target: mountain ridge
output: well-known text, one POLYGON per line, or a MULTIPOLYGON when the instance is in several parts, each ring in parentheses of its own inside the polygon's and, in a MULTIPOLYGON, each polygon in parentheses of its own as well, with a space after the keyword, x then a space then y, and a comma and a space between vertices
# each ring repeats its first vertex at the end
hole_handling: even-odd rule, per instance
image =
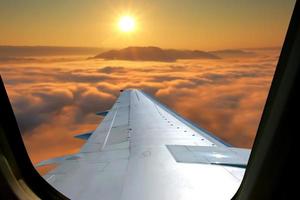
POLYGON ((208 52, 197 50, 185 50, 167 49, 163 49, 158 47, 152 46, 143 47, 131 46, 133 47, 129 47, 117 50, 112 50, 101 53, 91 58, 94 59, 98 59, 117 60, 121 60, 144 61, 161 61, 170 62, 175 61, 178 59, 219 59, 219 57, 208 52))

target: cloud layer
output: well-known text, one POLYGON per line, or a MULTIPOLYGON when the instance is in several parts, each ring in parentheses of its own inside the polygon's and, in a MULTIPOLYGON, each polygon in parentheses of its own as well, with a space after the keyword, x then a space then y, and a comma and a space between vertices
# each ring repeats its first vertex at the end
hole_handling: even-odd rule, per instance
POLYGON ((259 50, 253 57, 219 59, 215 60, 182 60, 166 63, 154 62, 107 61, 101 60, 71 59, 45 58, 48 62, 37 62, 33 59, 26 62, 7 63, 3 62, 0 65, 0 72, 5 83, 25 142, 29 153, 34 163, 48 158, 78 151, 83 142, 73 138, 74 134, 93 130, 102 119, 94 115, 95 112, 109 109, 118 95, 121 88, 139 88, 155 96, 161 101, 182 115, 226 141, 238 147, 251 147, 253 142, 278 58, 279 49, 259 50))

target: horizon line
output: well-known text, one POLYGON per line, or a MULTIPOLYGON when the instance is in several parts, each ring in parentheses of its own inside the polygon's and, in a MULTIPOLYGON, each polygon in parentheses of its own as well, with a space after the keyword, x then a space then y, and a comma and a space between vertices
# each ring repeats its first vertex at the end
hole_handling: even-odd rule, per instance
POLYGON ((0 44, 0 48, 2 47, 21 48, 72 48, 77 49, 75 48, 86 49, 103 49, 101 50, 108 49, 122 49, 130 47, 157 47, 163 49, 171 49, 190 50, 202 50, 209 51, 228 50, 248 49, 275 49, 282 48, 282 47, 278 45, 274 46, 270 46, 254 47, 249 47, 229 48, 227 47, 208 50, 203 49, 199 48, 166 48, 155 45, 132 45, 124 47, 107 47, 87 46, 67 46, 61 45, 63 46, 55 45, 9 45, 3 44, 5 45, 0 44))

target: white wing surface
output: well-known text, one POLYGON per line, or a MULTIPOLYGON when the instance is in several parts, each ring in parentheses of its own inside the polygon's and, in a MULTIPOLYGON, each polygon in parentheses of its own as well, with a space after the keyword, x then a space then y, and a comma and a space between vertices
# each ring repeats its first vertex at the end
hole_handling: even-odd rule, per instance
POLYGON ((231 147, 212 135, 194 125, 181 117, 148 95, 138 90, 132 89, 122 92, 113 107, 109 110, 101 123, 94 132, 75 136, 88 140, 79 153, 42 162, 40 165, 56 162, 60 165, 44 177, 51 185, 71 199, 138 200, 157 200, 230 199, 237 190, 243 177, 250 150, 231 147))

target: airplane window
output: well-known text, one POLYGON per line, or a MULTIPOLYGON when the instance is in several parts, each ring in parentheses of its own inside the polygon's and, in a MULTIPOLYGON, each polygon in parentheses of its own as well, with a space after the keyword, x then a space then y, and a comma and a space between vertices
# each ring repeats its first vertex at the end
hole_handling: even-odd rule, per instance
MULTIPOLYGON (((91 1, 36 1, 32 0, 21 2, 2 0, 0 4, 0 24, 1 28, 0 49, 0 71, 10 98, 27 151, 40 174, 67 196, 78 195, 65 186, 55 185, 55 174, 46 176, 63 164, 75 166, 84 161, 84 169, 76 168, 78 174, 82 173, 82 179, 88 172, 96 169, 109 177, 99 175, 99 179, 108 180, 97 191, 107 195, 113 194, 111 188, 117 182, 123 182, 124 195, 134 195, 129 192, 139 187, 137 196, 150 195, 159 199, 161 193, 160 188, 164 188, 165 192, 180 188, 178 192, 184 198, 192 199, 198 197, 198 193, 193 194, 194 188, 206 187, 200 181, 203 177, 211 179, 206 185, 214 185, 222 190, 230 190, 228 198, 232 196, 241 182, 249 153, 252 146, 282 46, 292 12, 296 0, 227 1, 208 0, 200 1, 91 1), (222 176, 222 167, 232 176, 224 178, 224 182, 232 180, 232 185, 222 188, 223 181, 215 181, 222 176), (186 184, 170 184, 167 179, 175 176, 186 184), (158 166, 165 166, 153 171, 148 167, 149 163, 154 163, 158 166), (166 179, 152 179, 159 170, 166 179), (173 162, 177 165, 163 172, 164 167, 171 166, 173 162), (208 176, 211 171, 218 175, 212 177, 208 176), (114 161, 118 159, 118 164, 110 166, 114 161), (201 173, 204 168, 209 171, 201 173), (210 166, 209 170, 202 166, 210 166), (189 184, 196 187, 188 188, 189 184), (145 181, 139 184, 138 180, 145 181), (116 170, 113 174, 110 170, 116 170)), ((68 167, 60 168, 60 173, 69 174, 68 167)), ((69 178, 65 183, 71 185, 77 180, 69 178)), ((174 198, 168 192, 167 197, 174 198)))

